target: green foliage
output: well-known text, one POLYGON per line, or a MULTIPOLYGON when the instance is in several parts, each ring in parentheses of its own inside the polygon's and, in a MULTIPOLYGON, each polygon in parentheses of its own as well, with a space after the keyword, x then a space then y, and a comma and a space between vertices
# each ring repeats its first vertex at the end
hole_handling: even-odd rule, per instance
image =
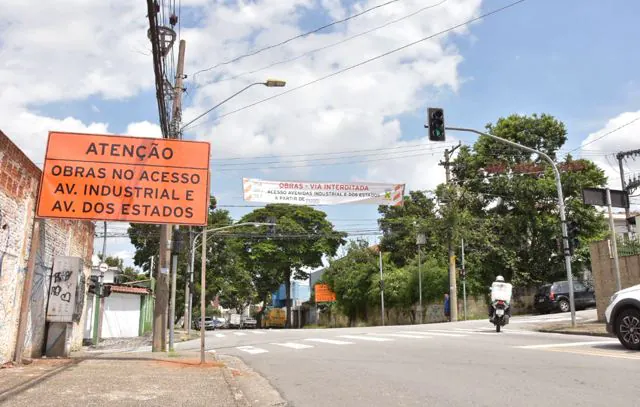
POLYGON ((351 241, 349 246, 347 255, 339 259, 333 260, 323 275, 323 279, 336 294, 337 305, 348 317, 351 326, 358 318, 366 318, 367 306, 373 297, 375 278, 379 271, 378 264, 378 256, 376 252, 367 247, 367 241, 351 241))
POLYGON ((290 321, 291 306, 290 301, 290 283, 291 277, 302 279, 307 278, 308 274, 304 269, 322 266, 322 259, 324 255, 334 256, 339 246, 343 244, 345 235, 335 231, 332 224, 327 220, 324 212, 305 206, 295 206, 283 204, 273 204, 253 211, 242 218, 240 222, 251 222, 270 223, 276 221, 276 233, 270 236, 268 227, 260 227, 261 231, 270 238, 255 240, 247 239, 243 241, 241 251, 244 264, 254 277, 254 283, 260 300, 267 300, 272 292, 276 290, 281 283, 285 283, 287 295, 287 321, 290 321))
POLYGON ((426 234, 427 239, 426 250, 434 251, 441 247, 441 241, 437 223, 435 202, 421 191, 412 191, 405 197, 404 206, 380 206, 378 210, 381 216, 379 225, 384 234, 381 243, 383 252, 390 253, 391 260, 398 266, 404 266, 417 252, 416 240, 418 231, 426 234))

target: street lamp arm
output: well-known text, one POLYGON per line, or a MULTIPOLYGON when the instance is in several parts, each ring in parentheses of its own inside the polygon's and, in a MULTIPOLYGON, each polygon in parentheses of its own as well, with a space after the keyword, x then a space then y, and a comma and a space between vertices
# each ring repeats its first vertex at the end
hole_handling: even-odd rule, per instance
POLYGON ((571 262, 571 258, 568 235, 566 220, 565 206, 560 173, 556 164, 547 154, 537 150, 500 137, 468 128, 445 127, 446 130, 468 132, 476 134, 480 136, 485 136, 519 149, 537 154, 546 160, 552 166, 554 173, 556 182, 558 201, 558 207, 561 223, 561 228, 563 240, 563 246, 566 270, 569 288, 570 305, 571 313, 571 319, 572 327, 576 327, 574 294, 573 285, 573 280, 571 262))
POLYGON ((201 118, 208 114, 228 101, 233 98, 250 88, 256 85, 264 85, 266 82, 257 82, 248 85, 244 88, 238 91, 209 109, 181 127, 180 131, 182 131, 195 122, 201 118))

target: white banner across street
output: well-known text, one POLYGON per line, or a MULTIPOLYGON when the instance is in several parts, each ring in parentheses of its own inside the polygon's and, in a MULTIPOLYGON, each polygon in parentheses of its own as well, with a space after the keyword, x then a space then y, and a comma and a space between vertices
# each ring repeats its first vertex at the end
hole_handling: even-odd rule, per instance
POLYGON ((286 203, 296 205, 329 205, 352 204, 366 204, 399 206, 403 204, 405 184, 395 184, 360 182, 345 183, 331 182, 283 181, 272 181, 244 178, 243 180, 244 200, 248 202, 277 203, 286 203))

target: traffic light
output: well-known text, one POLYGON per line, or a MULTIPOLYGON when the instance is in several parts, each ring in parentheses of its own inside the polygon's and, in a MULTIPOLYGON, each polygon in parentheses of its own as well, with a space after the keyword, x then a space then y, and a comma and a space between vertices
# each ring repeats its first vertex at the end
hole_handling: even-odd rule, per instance
POLYGON ((439 108, 428 108, 428 120, 429 140, 441 142, 445 141, 445 131, 444 114, 443 109, 439 108))
POLYGON ((183 252, 184 252, 185 246, 185 242, 186 238, 184 230, 178 229, 173 232, 172 245, 172 252, 175 254, 179 254, 183 252))
POLYGON ((580 229, 576 222, 572 221, 567 223, 568 240, 569 239, 570 254, 573 255, 576 249, 580 247, 580 242, 578 236, 580 233, 580 229))
POLYGON ((97 294, 98 288, 98 277, 96 276, 90 276, 88 287, 88 293, 95 295, 97 294))
POLYGON ((110 296, 111 294, 111 286, 109 285, 103 285, 102 288, 102 297, 104 297, 105 298, 110 296))

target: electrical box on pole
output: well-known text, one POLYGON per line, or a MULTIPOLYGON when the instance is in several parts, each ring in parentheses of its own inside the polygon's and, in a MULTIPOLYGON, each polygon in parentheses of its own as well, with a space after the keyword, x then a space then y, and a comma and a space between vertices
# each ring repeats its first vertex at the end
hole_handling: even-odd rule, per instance
POLYGON ((432 141, 442 142, 445 141, 445 129, 444 114, 443 109, 439 108, 428 108, 428 126, 429 140, 432 141))

